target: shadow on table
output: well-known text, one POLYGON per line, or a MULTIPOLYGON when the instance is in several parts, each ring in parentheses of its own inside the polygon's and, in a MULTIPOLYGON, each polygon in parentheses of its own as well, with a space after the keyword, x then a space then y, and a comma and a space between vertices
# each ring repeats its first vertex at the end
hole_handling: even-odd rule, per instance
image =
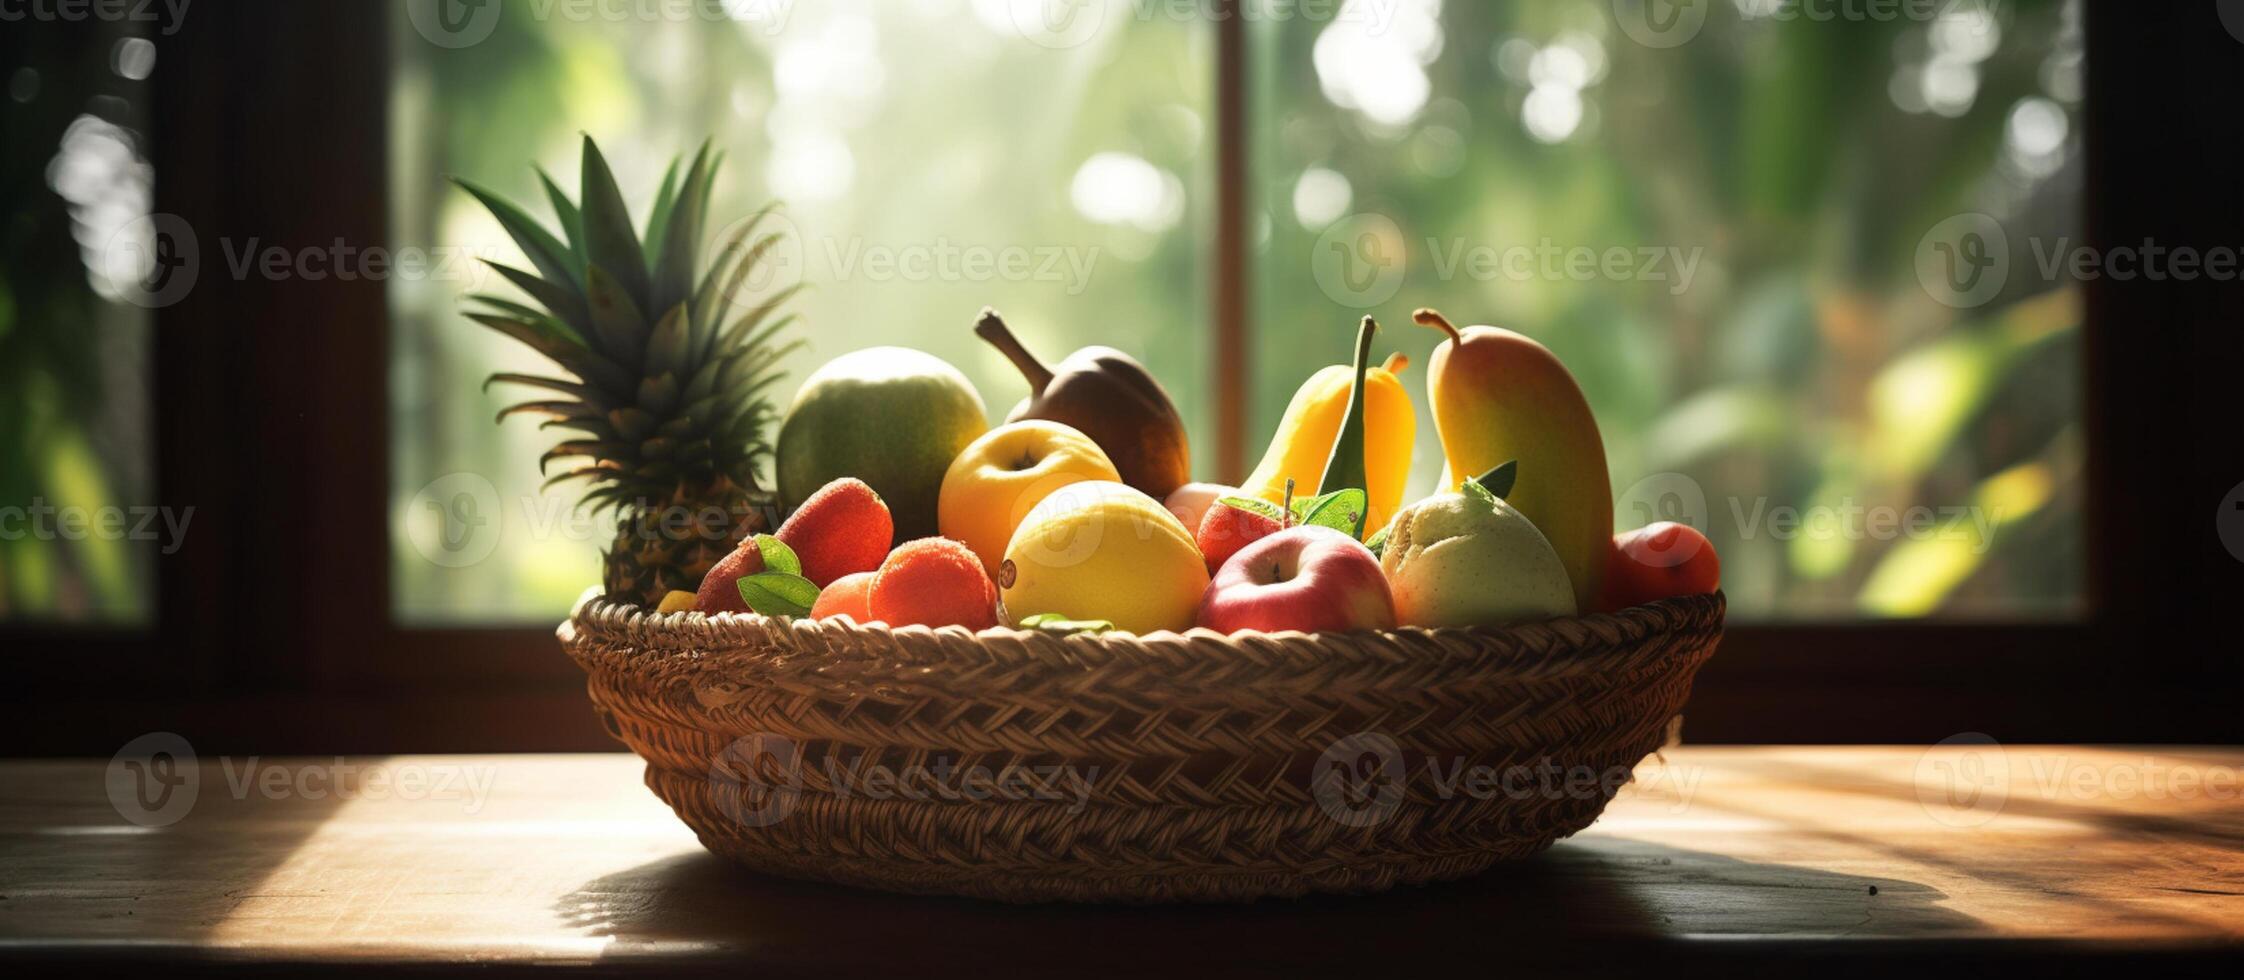
POLYGON ((1073 973, 1087 966, 1153 973, 1186 957, 1195 969, 1227 966, 1325 971, 1356 966, 1383 977, 1411 964, 1533 962, 1550 967, 1614 965, 1616 959, 1649 960, 1673 949, 1673 940, 1730 936, 1809 940, 1865 931, 1925 938, 1971 934, 1976 920, 1939 905, 1947 896, 1923 884, 1763 864, 1621 838, 1597 836, 1566 842, 1535 858, 1499 867, 1473 879, 1366 896, 1333 896, 1228 905, 1132 907, 1063 905, 1017 906, 963 899, 916 898, 759 876, 704 852, 672 857, 588 882, 559 903, 561 917, 587 935, 612 939, 609 955, 742 957, 772 966, 811 970, 891 966, 915 975, 979 974, 995 963, 1032 964, 1073 973))

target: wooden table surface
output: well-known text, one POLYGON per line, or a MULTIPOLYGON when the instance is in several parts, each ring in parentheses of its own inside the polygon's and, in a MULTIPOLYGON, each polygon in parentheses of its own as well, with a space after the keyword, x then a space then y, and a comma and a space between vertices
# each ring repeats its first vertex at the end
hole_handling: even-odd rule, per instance
POLYGON ((1464 882, 1370 896, 1168 908, 1027 907, 894 896, 760 878, 713 859, 640 783, 640 764, 627 755, 199 759, 190 803, 150 814, 123 795, 150 789, 99 760, 0 762, 0 961, 69 960, 110 967, 317 965, 325 972, 476 965, 484 973, 576 967, 605 972, 700 970, 746 976, 817 974, 948 975, 1351 970, 1386 977, 1441 963, 1488 974, 1523 965, 1567 974, 1717 972, 1806 957, 1820 974, 1993 961, 2043 972, 2093 972, 2124 958, 2174 967, 2234 970, 2244 949, 2244 750, 1964 746, 1684 748, 1647 761, 1598 825, 1541 856, 1464 882), (125 811, 174 823, 146 828, 123 818, 125 811))

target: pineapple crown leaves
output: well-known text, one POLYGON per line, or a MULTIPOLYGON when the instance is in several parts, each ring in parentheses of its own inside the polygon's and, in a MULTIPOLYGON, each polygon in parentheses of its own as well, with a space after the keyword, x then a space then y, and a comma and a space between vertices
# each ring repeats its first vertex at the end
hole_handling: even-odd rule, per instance
POLYGON ((794 318, 775 314, 798 286, 778 290, 728 322, 724 317, 779 239, 777 232, 756 233, 771 205, 753 215, 706 265, 699 261, 711 193, 722 158, 706 141, 689 161, 673 161, 662 180, 642 236, 637 234, 613 174, 592 138, 583 139, 579 194, 573 201, 543 169, 537 175, 560 228, 552 232, 515 204, 467 180, 453 181, 487 208, 527 256, 531 269, 488 263, 532 302, 477 293, 466 316, 537 351, 565 371, 566 377, 499 372, 486 381, 543 389, 540 397, 502 409, 499 421, 518 414, 545 418, 540 428, 563 430, 566 436, 539 459, 542 473, 563 459, 579 462, 548 479, 546 486, 576 478, 590 481, 584 502, 597 508, 640 505, 677 498, 679 488, 718 484, 755 488, 757 463, 772 452, 765 434, 774 418, 769 389, 784 375, 776 364, 801 344, 779 337, 794 318))

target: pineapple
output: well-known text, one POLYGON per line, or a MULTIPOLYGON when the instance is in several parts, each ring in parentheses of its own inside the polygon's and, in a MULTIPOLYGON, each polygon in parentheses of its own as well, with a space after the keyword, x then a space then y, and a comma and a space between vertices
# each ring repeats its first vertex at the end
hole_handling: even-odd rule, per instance
POLYGON ((528 257, 536 272, 489 263, 538 305, 479 293, 468 317, 529 346, 565 370, 567 378, 499 372, 489 380, 543 389, 549 396, 507 407, 498 416, 531 415, 568 434, 539 460, 542 473, 557 461, 571 461, 545 484, 587 480, 584 504, 616 513, 617 532, 604 557, 603 587, 609 599, 653 608, 671 591, 695 592, 709 568, 749 534, 770 528, 777 504, 758 479, 758 464, 773 451, 765 433, 775 414, 768 392, 782 374, 776 364, 801 342, 778 340, 793 316, 772 317, 796 287, 781 290, 729 319, 725 315, 778 238, 770 233, 748 242, 769 207, 749 219, 705 269, 699 254, 709 196, 721 158, 705 143, 681 176, 674 160, 655 198, 643 240, 636 235, 612 172, 589 136, 583 142, 579 197, 573 203, 543 171, 538 172, 562 231, 551 233, 518 207, 466 181, 456 181, 490 210, 528 257))

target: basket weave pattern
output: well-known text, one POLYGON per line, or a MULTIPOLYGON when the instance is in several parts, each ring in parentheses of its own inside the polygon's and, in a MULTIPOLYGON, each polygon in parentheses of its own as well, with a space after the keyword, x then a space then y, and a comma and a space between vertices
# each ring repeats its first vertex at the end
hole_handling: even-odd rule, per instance
POLYGON ((654 614, 588 597, 559 630, 564 649, 587 671, 590 695, 608 730, 648 762, 647 783, 713 851, 764 872, 893 890, 1027 901, 1237 900, 1320 891, 1365 891, 1474 874, 1496 861, 1530 854, 1591 824, 1635 764, 1660 745, 1721 633, 1724 601, 1719 595, 1666 600, 1620 612, 1505 628, 1306 634, 1057 635, 1024 631, 870 627, 745 615, 654 614), (968 798, 871 791, 855 777, 876 764, 891 771, 1007 771, 1017 792, 968 798), (1460 792, 1458 766, 1522 775, 1500 792, 1460 792), (1556 793, 1526 773, 1579 771, 1606 777, 1556 793))

